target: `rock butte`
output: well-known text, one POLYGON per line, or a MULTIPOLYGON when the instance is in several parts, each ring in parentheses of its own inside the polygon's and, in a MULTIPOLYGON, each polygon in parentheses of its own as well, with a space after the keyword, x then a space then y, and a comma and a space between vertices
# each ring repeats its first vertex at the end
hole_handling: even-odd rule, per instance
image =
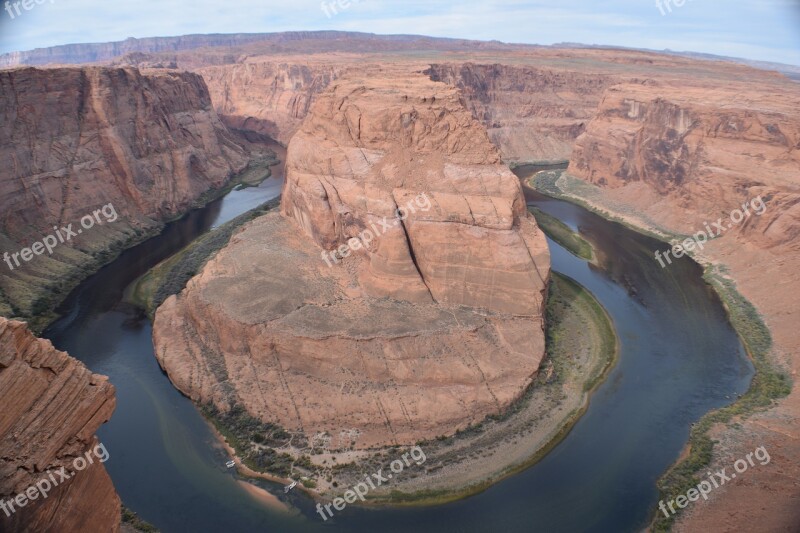
POLYGON ((0 318, 0 389, 3 393, 3 407, 0 411, 0 499, 7 501, 43 479, 47 479, 46 470, 56 471, 63 467, 74 475, 51 491, 46 499, 38 497, 9 517, 0 511, 0 531, 120 531, 120 500, 102 463, 96 460, 84 470, 75 473, 73 460, 92 450, 98 443, 95 433, 99 426, 109 420, 115 408, 115 390, 105 376, 93 374, 81 363, 62 352, 55 350, 50 342, 34 337, 24 323, 0 318))
POLYGON ((222 410, 239 403, 257 417, 319 440, 333 449, 412 444, 420 440, 451 434, 509 406, 533 381, 544 353, 542 309, 550 258, 545 238, 526 209, 518 179, 506 168, 483 128, 463 105, 457 90, 420 75, 400 78, 385 75, 338 81, 319 97, 289 146, 281 212, 261 217, 243 229, 178 296, 169 298, 156 313, 153 335, 158 359, 178 388, 199 403, 212 402, 222 410), (385 218, 390 227, 345 259, 328 267, 321 254, 344 244, 385 218), (418 207, 401 220, 394 210, 410 204, 418 207))

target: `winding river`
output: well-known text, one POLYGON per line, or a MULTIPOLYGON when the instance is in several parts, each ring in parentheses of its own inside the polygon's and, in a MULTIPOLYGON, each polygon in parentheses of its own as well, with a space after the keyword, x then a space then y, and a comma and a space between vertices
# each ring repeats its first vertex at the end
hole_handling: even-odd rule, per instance
POLYGON ((753 370, 717 296, 703 283, 701 267, 685 258, 663 270, 653 258, 653 252, 664 245, 574 205, 526 191, 528 201, 581 233, 598 249, 599 266, 588 264, 551 241, 553 269, 576 280, 593 293, 612 317, 620 340, 620 360, 593 396, 588 410, 561 443, 538 464, 466 500, 435 507, 387 509, 348 508, 326 523, 315 513, 312 501, 297 491, 284 496, 281 486, 264 481, 256 482, 292 508, 292 513, 280 512, 255 499, 225 467, 226 454, 193 404, 176 391, 154 359, 150 322, 141 311, 121 302, 125 288, 144 272, 207 231, 279 194, 282 178, 280 170, 258 187, 235 191, 167 226, 161 235, 131 249, 79 286, 61 307, 62 317, 44 333, 54 344, 84 362, 92 371, 109 376, 117 391, 117 410, 98 434, 112 456, 106 466, 125 505, 164 532, 371 531, 477 532, 482 531, 637 531, 648 524, 658 499, 656 481, 681 453, 693 423, 710 410, 732 403, 749 385, 753 370))

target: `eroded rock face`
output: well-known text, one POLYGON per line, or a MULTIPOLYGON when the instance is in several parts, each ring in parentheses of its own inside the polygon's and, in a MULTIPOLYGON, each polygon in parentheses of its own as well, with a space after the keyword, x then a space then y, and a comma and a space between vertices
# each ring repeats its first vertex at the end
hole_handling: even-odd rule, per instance
POLYGON ((536 258, 546 247, 533 244, 538 231, 526 211, 518 179, 501 164, 500 155, 488 139, 485 131, 464 106, 455 89, 417 78, 412 81, 390 78, 376 83, 361 81, 340 83, 319 98, 312 114, 290 143, 281 211, 292 218, 325 250, 335 249, 369 230, 385 235, 364 249, 369 260, 361 272, 362 285, 374 297, 392 296, 411 301, 430 301, 479 307, 521 315, 539 315, 541 302, 540 294, 546 269, 539 273, 536 258), (393 220, 399 208, 406 220, 382 231, 379 223, 385 216, 393 220))
POLYGON ((0 500, 7 501, 43 479, 48 479, 47 471, 57 471, 63 466, 71 477, 57 485, 46 498, 38 497, 9 516, 0 510, 0 530, 9 532, 24 531, 120 531, 120 500, 102 463, 97 459, 85 469, 76 471, 73 465, 75 459, 93 451, 98 442, 95 433, 101 424, 109 420, 115 408, 114 388, 105 377, 93 374, 82 364, 65 353, 55 350, 50 342, 34 337, 23 323, 0 318, 0 388, 3 392, 3 407, 0 411, 0 500))
POLYGON ((263 61, 249 63, 209 67, 198 69, 208 86, 216 111, 229 127, 262 133, 286 145, 307 114, 314 97, 325 90, 341 69, 336 66, 263 61))
POLYGON ((574 143, 594 114, 605 90, 614 83, 614 76, 585 69, 575 71, 540 67, 494 64, 433 64, 426 72, 433 80, 445 82, 462 90, 473 113, 484 123, 494 144, 500 148, 506 161, 520 162, 568 160, 574 143))
POLYGON ((240 403, 256 416, 304 435, 311 441, 331 449, 374 447, 410 443, 454 432, 505 408, 522 394, 536 374, 544 352, 542 306, 550 259, 545 238, 527 213, 518 180, 502 163, 484 130, 463 105, 456 90, 420 76, 397 78, 384 75, 339 82, 320 96, 289 147, 281 217, 277 212, 260 218, 243 229, 178 296, 168 299, 155 315, 154 336, 157 357, 177 387, 199 403, 211 402, 223 410, 240 403), (354 252, 332 259, 328 251, 349 242, 354 252), (371 228, 375 235, 358 247, 353 239, 371 228))
POLYGON ((215 114, 204 81, 197 74, 166 72, 143 74, 136 69, 86 68, 33 69, 23 68, 0 72, 0 157, 5 163, 0 170, 0 252, 14 253, 71 223, 77 231, 81 217, 107 204, 112 203, 118 219, 95 227, 56 247, 51 256, 46 253, 20 265, 0 263, 0 315, 30 317, 43 309, 38 297, 81 276, 80 267, 98 262, 98 256, 113 246, 131 241, 163 220, 181 213, 210 188, 218 187, 247 164, 247 156, 215 114))
POLYGON ((773 87, 760 88, 754 83, 747 87, 734 85, 721 88, 650 83, 646 85, 618 85, 608 91, 597 114, 577 142, 568 170, 570 174, 607 189, 611 196, 635 205, 639 211, 667 227, 689 234, 705 229, 703 223, 716 221, 718 216, 728 220, 730 213, 749 200, 760 197, 767 203, 764 213, 748 216, 741 225, 733 228, 738 235, 746 234, 748 242, 764 247, 792 243, 800 234, 800 149, 800 92, 796 85, 786 81, 784 89, 776 94, 773 87))

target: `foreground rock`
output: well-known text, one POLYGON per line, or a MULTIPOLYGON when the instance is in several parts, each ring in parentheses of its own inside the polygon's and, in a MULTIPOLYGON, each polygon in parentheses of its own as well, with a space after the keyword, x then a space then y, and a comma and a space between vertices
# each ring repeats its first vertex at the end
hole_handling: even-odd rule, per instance
POLYGON ((100 425, 108 421, 115 407, 114 388, 105 377, 93 374, 78 361, 54 349, 50 342, 34 337, 23 323, 0 318, 0 386, 3 408, 0 412, 0 500, 7 502, 38 482, 49 479, 48 471, 55 472, 64 467, 71 478, 61 482, 61 476, 54 476, 60 483, 50 491, 46 499, 39 496, 14 512, 0 511, 0 530, 5 532, 28 531, 118 531, 120 526, 120 500, 104 467, 93 452, 98 443, 95 433, 100 425), (93 456, 93 463, 82 470, 75 470, 74 461, 88 453, 93 456))
POLYGON ((181 213, 209 189, 219 187, 235 172, 246 166, 247 156, 213 111, 208 91, 200 75, 168 72, 144 74, 135 69, 85 68, 34 69, 22 68, 0 72, 0 157, 5 163, 0 171, 0 253, 14 254, 71 223, 76 235, 27 261, 9 259, 0 264, 0 315, 30 317, 49 310, 55 292, 62 294, 109 254, 157 227, 162 221, 181 213), (111 203, 111 208, 97 216, 92 229, 81 228, 81 218, 111 203))
POLYGON ((251 222, 191 281, 181 295, 169 299, 157 312, 153 331, 157 357, 177 387, 200 404, 212 403, 224 412, 239 403, 255 416, 299 434, 321 450, 361 449, 409 443, 449 434, 505 409, 524 392, 536 374, 544 352, 542 305, 550 263, 544 236, 527 213, 518 180, 502 163, 484 130, 464 107, 455 89, 417 77, 339 81, 320 96, 289 147, 282 210, 251 222), (346 253, 331 257, 334 248, 346 253))

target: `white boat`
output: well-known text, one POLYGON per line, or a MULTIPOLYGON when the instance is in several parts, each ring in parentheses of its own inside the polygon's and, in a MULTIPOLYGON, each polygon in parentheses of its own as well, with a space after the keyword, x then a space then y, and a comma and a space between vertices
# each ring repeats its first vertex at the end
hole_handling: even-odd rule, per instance
POLYGON ((236 464, 235 461, 231 460, 226 463, 226 467, 230 469, 230 468, 234 468, 236 464))
POLYGON ((284 487, 284 492, 288 494, 290 491, 296 487, 298 483, 297 481, 293 481, 291 484, 284 487))

